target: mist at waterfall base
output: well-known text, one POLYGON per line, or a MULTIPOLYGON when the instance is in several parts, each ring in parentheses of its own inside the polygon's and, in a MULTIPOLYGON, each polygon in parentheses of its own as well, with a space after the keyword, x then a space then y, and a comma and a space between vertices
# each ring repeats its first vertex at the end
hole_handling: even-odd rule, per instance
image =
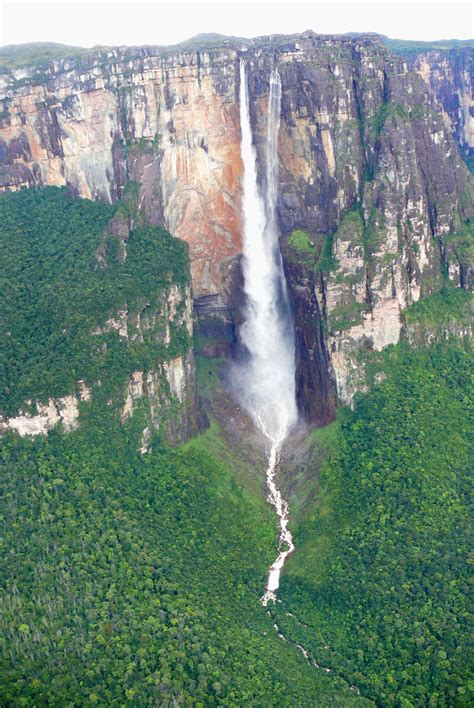
POLYGON ((244 289, 246 304, 240 338, 245 354, 240 362, 235 364, 232 372, 238 398, 267 440, 268 465, 266 475, 269 502, 274 506, 280 522, 279 555, 270 569, 265 593, 262 599, 263 604, 276 599, 275 592, 279 585, 279 577, 286 558, 295 549, 288 527, 288 505, 276 486, 275 477, 281 446, 297 419, 295 386, 294 337, 281 255, 279 248, 276 210, 278 182, 278 137, 280 124, 281 90, 280 78, 277 69, 273 70, 270 79, 267 126, 265 187, 261 190, 258 183, 256 151, 253 144, 249 105, 249 96, 245 60, 240 61, 240 93, 241 151, 244 168, 242 202, 244 227, 243 262, 244 289))

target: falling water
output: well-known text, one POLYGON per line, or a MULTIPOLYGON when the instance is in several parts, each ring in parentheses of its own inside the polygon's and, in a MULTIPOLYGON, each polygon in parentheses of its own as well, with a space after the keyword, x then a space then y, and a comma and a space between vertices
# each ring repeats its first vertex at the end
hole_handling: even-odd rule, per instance
POLYGON ((248 352, 248 359, 238 368, 240 396, 243 404, 267 439, 268 465, 266 475, 269 502, 274 506, 280 522, 279 554, 270 569, 265 593, 262 598, 263 605, 276 598, 275 593, 279 585, 279 577, 286 558, 294 549, 291 533, 288 529, 288 505, 277 488, 275 478, 281 446, 297 418, 295 391, 294 339, 281 255, 279 248, 276 209, 278 178, 278 138, 280 121, 281 85, 277 68, 271 73, 268 107, 265 189, 261 191, 258 185, 256 155, 252 140, 248 90, 245 62, 240 60, 240 113, 242 137, 241 150, 244 167, 243 198, 244 233, 243 260, 244 287, 246 298, 245 320, 241 330, 241 340, 248 352))

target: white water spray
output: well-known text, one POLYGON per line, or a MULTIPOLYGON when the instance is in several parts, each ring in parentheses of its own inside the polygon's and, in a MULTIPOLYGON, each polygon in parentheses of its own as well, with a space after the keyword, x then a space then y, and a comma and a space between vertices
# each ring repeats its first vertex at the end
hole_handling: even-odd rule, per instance
POLYGON ((281 84, 278 72, 275 68, 271 74, 268 110, 265 192, 260 190, 258 185, 256 155, 252 140, 247 79, 244 60, 240 61, 240 113, 242 137, 241 150, 244 167, 243 198, 244 233, 243 260, 244 288, 246 299, 245 321, 241 329, 241 339, 249 354, 247 361, 238 367, 238 375, 241 381, 240 394, 243 403, 268 441, 268 463, 266 479, 269 492, 268 499, 275 509, 280 521, 279 554, 270 569, 265 593, 261 599, 265 606, 269 600, 275 601, 281 570, 287 557, 295 549, 289 527, 288 505, 277 488, 275 478, 281 446, 297 418, 295 390, 294 336, 290 315, 281 255, 279 248, 276 209, 278 182, 278 141, 281 101, 281 84))

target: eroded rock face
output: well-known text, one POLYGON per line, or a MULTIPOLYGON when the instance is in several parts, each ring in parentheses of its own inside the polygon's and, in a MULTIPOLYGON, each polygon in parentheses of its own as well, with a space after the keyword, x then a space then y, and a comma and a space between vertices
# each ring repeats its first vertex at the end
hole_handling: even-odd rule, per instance
POLYGON ((201 414, 198 406, 195 379, 195 368, 193 352, 181 355, 165 362, 156 369, 147 372, 135 371, 131 374, 127 387, 125 401, 120 415, 123 424, 134 411, 138 402, 144 403, 148 414, 148 426, 143 430, 141 451, 145 452, 153 429, 160 430, 166 440, 175 444, 183 442, 197 432, 202 426, 201 414))
POLYGON ((448 51, 432 51, 406 55, 406 60, 409 68, 419 74, 430 88, 430 92, 434 95, 442 110, 444 119, 451 131, 463 155, 469 157, 474 158, 474 47, 466 47, 461 49, 452 49, 448 51))
POLYGON ((142 436, 142 452, 146 451, 153 430, 159 430, 165 441, 175 444, 183 442, 201 429, 204 422, 197 395, 195 376, 194 354, 189 344, 185 352, 178 355, 174 353, 176 345, 173 339, 173 331, 179 330, 191 340, 193 329, 191 287, 172 283, 158 302, 145 302, 136 310, 121 310, 106 322, 106 331, 111 328, 127 338, 131 345, 135 341, 143 342, 151 337, 158 346, 170 351, 157 358, 156 367, 147 371, 137 370, 132 372, 126 385, 124 400, 120 413, 122 424, 129 418, 140 403, 147 423, 142 436))
MULTIPOLYGON (((122 424, 130 417, 136 408, 138 402, 143 403, 148 426, 143 431, 141 451, 145 453, 153 430, 159 430, 165 439, 172 444, 183 442, 201 429, 204 422, 197 395, 194 358, 193 350, 189 348, 187 352, 176 356, 164 357, 163 361, 154 368, 146 372, 138 370, 132 373, 127 384, 124 403, 120 413, 122 424)), ((191 290, 189 286, 183 287, 172 283, 159 307, 153 307, 148 302, 138 313, 125 313, 126 319, 131 324, 126 328, 131 342, 137 339, 142 342, 150 331, 155 339, 166 347, 172 346, 172 337, 171 328, 182 328, 191 339, 193 331, 191 290)), ((116 330, 120 333, 125 330, 123 312, 122 317, 115 320, 116 330)))
POLYGON ((336 407, 337 391, 334 369, 327 347, 327 340, 324 329, 324 317, 318 297, 319 287, 319 275, 304 265, 292 262, 285 251, 285 268, 289 295, 291 300, 295 324, 296 370, 295 375, 298 410, 305 420, 321 425, 327 424, 334 419, 336 407))
MULTIPOLYGON (((206 423, 200 408, 196 389, 194 355, 191 346, 178 347, 174 338, 177 332, 188 337, 190 342, 193 328, 191 286, 173 283, 152 302, 144 302, 136 309, 121 308, 92 333, 97 336, 114 331, 131 346, 136 342, 152 341, 156 343, 156 368, 146 371, 133 371, 122 389, 115 395, 123 400, 119 414, 122 424, 132 415, 140 402, 145 421, 141 451, 146 452, 153 431, 157 430, 168 443, 177 444, 197 433, 206 423), (184 350, 179 355, 175 352, 180 348, 184 350)), ((0 435, 12 430, 23 436, 43 435, 60 423, 66 433, 76 429, 80 422, 80 402, 92 402, 101 385, 99 381, 90 386, 83 381, 78 381, 75 393, 58 398, 51 398, 46 402, 26 402, 31 410, 20 410, 17 415, 7 418, 0 413, 0 435)), ((114 405, 116 400, 112 399, 107 403, 114 405)))
POLYGON ((6 115, 0 126, 0 158, 4 166, 1 175, 3 189, 35 185, 70 185, 80 196, 113 201, 119 197, 128 178, 142 182, 138 206, 151 222, 162 224, 174 235, 189 242, 195 296, 212 295, 220 297, 225 284, 227 262, 240 251, 240 131, 236 98, 236 51, 226 51, 212 54, 205 52, 149 55, 138 50, 138 56, 129 59, 118 51, 102 55, 92 55, 83 65, 65 61, 56 63, 45 74, 41 83, 24 79, 18 84, 11 75, 4 85, 6 115))
POLYGON ((362 349, 379 349, 398 340, 401 329, 400 310, 440 287, 442 267, 462 288, 468 284, 469 267, 461 253, 444 241, 473 214, 470 175, 458 154, 451 130, 461 146, 469 144, 471 107, 467 89, 470 60, 467 56, 456 66, 439 57, 417 57, 410 66, 404 58, 394 56, 374 37, 317 36, 310 32, 296 37, 271 37, 243 44, 227 40, 222 48, 111 50, 84 58, 56 62, 41 76, 6 76, 0 135, 3 188, 13 189, 36 184, 68 184, 81 196, 114 200, 122 194, 127 178, 140 183, 138 206, 141 217, 163 225, 189 243, 195 310, 203 338, 231 338, 238 315, 241 239, 241 177, 238 66, 241 55, 247 58, 253 128, 261 180, 264 176, 268 90, 271 70, 278 63, 282 85, 282 111, 279 141, 280 173, 278 212, 284 242, 295 228, 304 229, 314 242, 315 256, 295 261, 285 247, 286 267, 296 326, 298 396, 302 410, 310 420, 325 421, 332 417, 335 395, 347 403, 364 382, 358 354, 362 349), (317 265, 325 251, 330 262, 317 265))
MULTIPOLYGON (((408 305, 440 288, 443 268, 458 286, 467 287, 469 266, 463 255, 445 244, 472 214, 472 182, 438 106, 424 80, 409 70, 405 62, 371 41, 340 38, 322 43, 303 37, 292 50, 284 49, 278 59, 282 83, 282 120, 280 132, 280 181, 279 210, 284 240, 287 277, 295 314, 298 394, 301 410, 313 420, 327 419, 333 409, 333 391, 343 403, 351 403, 354 393, 366 386, 362 353, 371 349, 379 350, 398 341, 402 330, 401 313, 408 305), (304 231, 308 240, 307 253, 293 249, 289 236, 296 228, 304 231)), ((274 57, 262 51, 252 60, 252 88, 255 129, 260 157, 264 164, 266 82, 274 57)))

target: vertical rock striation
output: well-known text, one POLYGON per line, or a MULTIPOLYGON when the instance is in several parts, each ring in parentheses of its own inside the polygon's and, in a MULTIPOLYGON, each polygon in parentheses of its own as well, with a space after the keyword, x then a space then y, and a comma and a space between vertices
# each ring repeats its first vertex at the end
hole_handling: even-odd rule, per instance
MULTIPOLYGON (((163 355, 153 368, 133 371, 126 385, 125 398, 120 414, 121 422, 125 422, 132 414, 138 405, 143 404, 147 423, 142 436, 142 451, 146 451, 148 442, 153 430, 159 430, 165 440, 173 444, 184 442, 198 432, 203 427, 204 421, 197 395, 194 354, 190 345, 178 354, 163 355)), ((140 313, 130 313, 129 318, 132 328, 127 335, 131 343, 138 338, 140 342, 151 335, 159 343, 163 344, 168 348, 172 343, 171 329, 183 331, 191 341, 193 326, 191 288, 172 284, 157 307, 151 307, 149 302, 140 313)))
POLYGON ((447 51, 435 50, 417 53, 410 53, 406 55, 406 61, 409 68, 419 74, 425 82, 441 108, 445 122, 451 131, 457 143, 464 158, 474 160, 474 46, 461 48, 454 48, 447 51))
POLYGON ((455 55, 421 54, 410 59, 392 55, 377 37, 320 36, 310 32, 290 37, 277 36, 250 41, 226 40, 211 48, 204 44, 162 49, 154 47, 109 50, 55 62, 41 73, 28 69, 3 75, 0 133, 1 185, 5 190, 41 184, 69 184, 80 196, 116 200, 129 179, 137 183, 140 217, 163 225, 189 243, 195 309, 200 334, 225 341, 231 337, 241 294, 240 265, 242 230, 238 62, 244 51, 247 58, 251 118, 261 182, 265 181, 266 116, 271 69, 277 63, 282 81, 282 108, 278 150, 280 158, 278 216, 284 243, 285 267, 296 324, 298 401, 307 418, 324 423, 333 415, 335 397, 347 403, 364 382, 359 353, 366 349, 380 349, 400 338, 402 309, 440 288, 444 271, 458 286, 468 287, 472 271, 467 252, 457 237, 473 214, 472 183, 451 133, 465 152, 471 149, 471 54, 469 48, 455 55), (307 244, 302 249, 294 230, 303 232, 307 244))
POLYGON ((14 73, 3 79, 3 110, 0 134, 1 186, 7 188, 49 184, 68 185, 82 197, 113 201, 122 195, 127 178, 140 182, 139 207, 150 222, 163 224, 171 233, 189 242, 195 297, 212 296, 219 303, 230 261, 241 250, 240 191, 241 160, 239 151, 240 129, 238 116, 236 52, 168 52, 142 49, 130 56, 119 50, 92 55, 86 59, 56 62, 44 74, 16 79, 14 73))
MULTIPOLYGON (((326 420, 332 416, 334 396, 349 404, 355 391, 364 387, 364 370, 360 354, 367 349, 380 349, 399 340, 402 325, 401 312, 410 304, 440 288, 444 269, 457 286, 468 286, 471 265, 464 249, 450 246, 457 233, 465 229, 466 219, 472 216, 472 182, 436 102, 422 78, 409 71, 404 59, 392 55, 380 44, 366 38, 317 38, 306 34, 294 42, 278 46, 282 84, 282 122, 280 134, 280 218, 285 240, 286 267, 296 322, 298 397, 302 411, 313 420, 326 420)), ((257 128, 265 111, 266 79, 273 56, 263 50, 255 55, 253 78, 254 113, 257 128)))

